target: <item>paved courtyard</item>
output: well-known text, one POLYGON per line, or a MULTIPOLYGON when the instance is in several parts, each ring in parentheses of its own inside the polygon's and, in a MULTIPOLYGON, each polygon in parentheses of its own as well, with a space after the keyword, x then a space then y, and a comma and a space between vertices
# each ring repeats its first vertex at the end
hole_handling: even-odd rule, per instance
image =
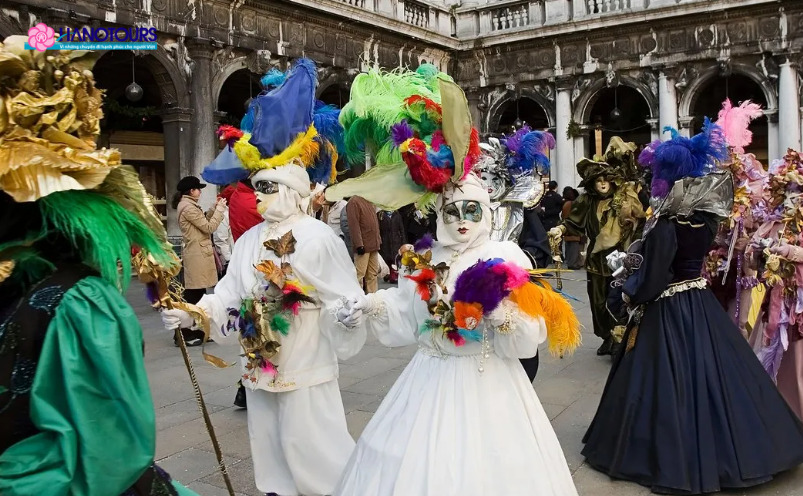
MULTIPOLYGON (((218 474, 214 453, 194 398, 192 388, 178 349, 173 346, 171 336, 164 332, 158 314, 151 310, 144 296, 143 286, 135 283, 129 292, 129 300, 136 309, 144 330, 146 346, 146 366, 155 405, 158 434, 156 459, 172 476, 203 496, 227 495, 222 477, 218 474)), ((534 386, 558 436, 581 496, 633 496, 650 494, 649 490, 636 484, 614 481, 587 466, 580 454, 582 437, 595 411, 609 369, 610 359, 594 355, 599 342, 592 334, 583 272, 567 275, 565 290, 583 301, 573 303, 584 326, 584 345, 571 357, 556 359, 542 351, 541 366, 534 386)), ((245 412, 232 406, 239 374, 239 366, 223 370, 214 368, 203 361, 199 348, 190 348, 194 364, 234 487, 239 495, 260 495, 254 484, 245 412)), ((415 351, 415 346, 388 349, 369 336, 369 342, 357 356, 341 364, 339 380, 350 433, 357 438, 415 351)), ((803 496, 803 468, 782 475, 771 483, 751 490, 724 493, 729 495, 766 496, 803 496)), ((206 350, 232 362, 238 357, 237 346, 210 344, 206 350)))

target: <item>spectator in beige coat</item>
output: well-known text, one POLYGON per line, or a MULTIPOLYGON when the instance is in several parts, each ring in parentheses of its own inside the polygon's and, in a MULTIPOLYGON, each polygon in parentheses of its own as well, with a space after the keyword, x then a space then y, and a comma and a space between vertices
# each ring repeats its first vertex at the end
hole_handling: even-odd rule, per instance
MULTIPOLYGON (((182 253, 182 261, 184 274, 185 300, 189 303, 197 303, 206 292, 207 288, 214 287, 218 280, 217 270, 215 262, 212 235, 221 223, 226 209, 226 201, 222 198, 205 214, 198 202, 202 189, 207 186, 194 176, 186 176, 179 181, 172 205, 177 209, 178 219, 183 238, 182 253)), ((197 345, 202 343, 198 332, 182 329, 183 334, 188 345, 197 345)))
POLYGON ((349 199, 346 205, 346 212, 350 236, 354 254, 354 259, 358 281, 367 293, 375 293, 378 289, 378 276, 380 268, 379 261, 379 251, 381 243, 379 224, 375 208, 371 203, 359 196, 354 196, 349 199))

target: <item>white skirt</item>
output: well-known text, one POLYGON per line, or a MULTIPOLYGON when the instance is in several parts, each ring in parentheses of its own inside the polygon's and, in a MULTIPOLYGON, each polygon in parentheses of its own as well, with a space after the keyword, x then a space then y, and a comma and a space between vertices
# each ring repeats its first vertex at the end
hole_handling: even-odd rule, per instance
POLYGON ((365 429, 334 492, 336 496, 458 496, 488 495, 513 496, 576 496, 577 492, 559 442, 541 405, 519 362, 492 354, 485 362, 483 374, 479 372, 479 357, 435 357, 418 351, 390 391, 365 429))

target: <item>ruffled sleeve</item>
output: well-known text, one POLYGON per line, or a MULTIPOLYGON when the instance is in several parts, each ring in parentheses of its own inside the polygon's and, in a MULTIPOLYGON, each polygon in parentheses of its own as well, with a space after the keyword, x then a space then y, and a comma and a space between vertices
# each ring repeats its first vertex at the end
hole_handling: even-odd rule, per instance
POLYGON ((416 306, 420 305, 426 313, 426 305, 420 298, 416 292, 415 283, 400 273, 398 281, 398 287, 382 290, 368 296, 372 299, 374 310, 364 317, 366 325, 383 345, 389 347, 397 347, 410 345, 416 343, 420 324, 416 318, 416 306))
POLYGON ((642 255, 643 259, 641 266, 625 281, 622 291, 627 297, 630 304, 634 306, 649 302, 658 298, 674 277, 672 265, 677 249, 677 239, 674 224, 669 219, 661 218, 645 238, 642 255))
POLYGON ((30 408, 32 421, 41 432, 13 445, 0 455, 0 495, 102 495, 119 494, 131 486, 152 462, 155 449, 155 425, 153 405, 143 363, 142 332, 133 310, 115 288, 99 278, 89 277, 80 281, 65 294, 48 328, 31 391, 30 408))

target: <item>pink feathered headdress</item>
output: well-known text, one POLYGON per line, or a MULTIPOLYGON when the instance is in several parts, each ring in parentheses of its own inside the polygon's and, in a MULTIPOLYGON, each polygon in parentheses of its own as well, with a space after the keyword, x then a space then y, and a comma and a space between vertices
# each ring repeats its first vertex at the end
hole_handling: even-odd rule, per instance
POLYGON ((753 134, 748 128, 751 121, 763 115, 763 111, 760 105, 753 103, 749 100, 745 101, 738 107, 734 107, 728 98, 723 103, 722 108, 719 113, 716 123, 722 129, 728 144, 734 152, 740 154, 744 153, 744 147, 748 146, 752 141, 753 134))

